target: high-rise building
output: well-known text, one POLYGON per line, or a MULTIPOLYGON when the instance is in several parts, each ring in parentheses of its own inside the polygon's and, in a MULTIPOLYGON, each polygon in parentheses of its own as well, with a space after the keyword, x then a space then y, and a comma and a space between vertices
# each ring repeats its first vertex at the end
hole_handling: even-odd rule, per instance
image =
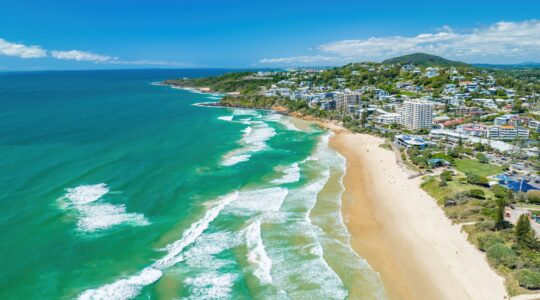
POLYGON ((362 106, 361 94, 357 93, 353 93, 333 92, 333 99, 335 102, 336 110, 344 114, 356 113, 362 106))
POLYGON ((410 101, 405 101, 403 107, 402 111, 403 121, 403 125, 410 130, 428 129, 432 129, 432 124, 433 104, 427 101, 417 100, 412 100, 410 101))

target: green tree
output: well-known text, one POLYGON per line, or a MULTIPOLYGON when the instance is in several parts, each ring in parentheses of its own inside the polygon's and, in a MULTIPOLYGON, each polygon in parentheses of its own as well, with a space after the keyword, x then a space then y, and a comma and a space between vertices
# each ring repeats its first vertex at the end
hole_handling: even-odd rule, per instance
POLYGON ((497 198, 495 199, 496 209, 495 220, 496 224, 495 225, 497 229, 501 229, 506 227, 506 222, 504 219, 504 211, 507 203, 505 198, 497 198))
POLYGON ((488 159, 483 153, 477 153, 476 156, 477 160, 481 163, 488 163, 489 160, 488 159))
POLYGON ((532 229, 531 226, 528 216, 526 214, 522 214, 518 219, 515 229, 515 235, 518 242, 518 243, 522 243, 526 241, 531 238, 532 229))

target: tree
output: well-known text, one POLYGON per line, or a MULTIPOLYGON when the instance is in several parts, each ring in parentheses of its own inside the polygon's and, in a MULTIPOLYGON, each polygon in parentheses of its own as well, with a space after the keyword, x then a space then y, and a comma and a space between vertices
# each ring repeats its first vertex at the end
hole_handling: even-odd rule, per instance
POLYGON ((488 159, 483 153, 477 153, 476 156, 477 160, 481 163, 488 163, 489 160, 488 159))
POLYGON ((518 219, 515 229, 515 234, 516 238, 520 244, 521 244, 531 238, 531 234, 532 230, 530 222, 528 217, 526 214, 522 214, 518 219))
POLYGON ((495 199, 496 209, 495 220, 496 224, 495 225, 497 229, 501 229, 506 227, 506 222, 504 219, 504 212, 506 205, 506 199, 504 198, 497 198, 495 199))

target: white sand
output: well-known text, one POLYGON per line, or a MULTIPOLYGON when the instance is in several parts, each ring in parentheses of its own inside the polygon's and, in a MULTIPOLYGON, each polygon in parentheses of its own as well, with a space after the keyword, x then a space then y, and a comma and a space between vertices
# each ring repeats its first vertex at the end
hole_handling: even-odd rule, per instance
POLYGON ((347 158, 347 173, 344 181, 346 189, 343 200, 343 209, 344 217, 353 237, 352 244, 356 251, 367 260, 376 271, 380 274, 390 299, 476 299, 496 300, 507 298, 503 278, 496 274, 489 266, 484 255, 466 240, 466 236, 457 225, 453 225, 433 199, 419 187, 421 179, 408 179, 408 175, 396 162, 396 157, 394 153, 379 147, 383 139, 367 135, 345 133, 341 131, 332 138, 331 145, 347 158))

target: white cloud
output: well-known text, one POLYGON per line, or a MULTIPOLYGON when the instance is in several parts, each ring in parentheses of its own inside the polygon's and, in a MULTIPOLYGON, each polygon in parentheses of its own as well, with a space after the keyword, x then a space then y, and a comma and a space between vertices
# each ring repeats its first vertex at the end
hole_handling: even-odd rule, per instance
POLYGON ((63 60, 89 61, 98 62, 108 62, 117 60, 119 58, 97 54, 90 52, 81 51, 77 50, 63 51, 58 51, 54 50, 50 52, 52 57, 63 60))
POLYGON ((174 61, 158 60, 111 60, 113 61, 109 61, 106 63, 125 65, 146 65, 165 66, 170 66, 185 67, 192 66, 194 65, 174 61))
POLYGON ((172 61, 158 60, 122 60, 116 57, 98 54, 89 51, 73 50, 62 51, 58 50, 46 50, 39 46, 28 46, 21 44, 12 43, 0 38, 0 55, 13 56, 21 58, 41 58, 45 57, 54 58, 60 60, 84 61, 105 64, 137 65, 171 66, 184 67, 191 66, 188 64, 172 61))
POLYGON ((329 56, 316 55, 314 56, 297 56, 293 57, 275 58, 266 58, 259 61, 262 64, 293 64, 297 63, 308 64, 313 63, 334 62, 340 59, 339 57, 329 56))
POLYGON ((38 58, 47 56, 47 52, 39 46, 27 46, 23 44, 12 43, 0 38, 0 55, 13 56, 24 58, 38 58))
MULTIPOLYGON (((499 22, 487 27, 476 28, 465 32, 457 32, 448 26, 443 26, 435 32, 429 33, 422 33, 415 36, 407 37, 402 36, 374 37, 363 39, 337 41, 318 46, 319 54, 311 57, 315 58, 319 57, 323 58, 331 56, 336 57, 335 61, 345 62, 370 60, 379 61, 390 57, 417 52, 424 52, 469 62, 484 62, 501 63, 520 62, 526 60, 540 60, 540 20, 529 20, 521 22, 499 22)), ((261 63, 270 62, 275 64, 284 63, 299 63, 303 61, 292 58, 267 59, 261 60, 261 63)), ((316 63, 315 60, 308 63, 316 63)))

